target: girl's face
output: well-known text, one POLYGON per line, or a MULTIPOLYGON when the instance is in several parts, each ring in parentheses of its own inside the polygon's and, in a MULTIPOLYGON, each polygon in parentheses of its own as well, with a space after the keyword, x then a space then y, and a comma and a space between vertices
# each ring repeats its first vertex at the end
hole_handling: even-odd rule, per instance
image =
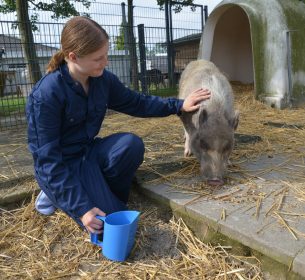
POLYGON ((105 68, 108 64, 108 56, 109 44, 107 41, 106 44, 95 52, 89 54, 82 57, 78 57, 74 55, 72 59, 74 68, 80 75, 85 76, 97 77, 102 75, 105 68))

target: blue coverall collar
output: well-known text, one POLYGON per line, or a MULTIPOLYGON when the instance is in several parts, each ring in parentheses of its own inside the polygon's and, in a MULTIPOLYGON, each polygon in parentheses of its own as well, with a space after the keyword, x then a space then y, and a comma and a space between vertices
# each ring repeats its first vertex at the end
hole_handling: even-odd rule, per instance
MULTIPOLYGON (((61 75, 66 82, 79 94, 83 95, 83 96, 87 97, 82 86, 79 82, 74 80, 70 74, 69 71, 68 67, 66 63, 64 63, 59 66, 59 70, 61 74, 61 75)), ((90 76, 89 78, 89 82, 91 85, 92 81, 92 79, 90 76)))
POLYGON ((66 63, 64 63, 59 66, 59 70, 61 74, 61 75, 66 81, 67 82, 70 84, 75 84, 75 82, 71 76, 69 72, 69 71, 68 67, 66 63))

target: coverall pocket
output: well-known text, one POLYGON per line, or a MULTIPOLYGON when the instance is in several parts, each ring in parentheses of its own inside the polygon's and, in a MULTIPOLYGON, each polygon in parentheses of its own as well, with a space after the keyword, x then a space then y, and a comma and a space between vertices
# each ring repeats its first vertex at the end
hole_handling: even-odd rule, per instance
POLYGON ((86 119, 86 112, 82 110, 78 111, 76 111, 72 113, 66 115, 66 120, 67 124, 72 125, 72 126, 78 124, 82 122, 86 119))

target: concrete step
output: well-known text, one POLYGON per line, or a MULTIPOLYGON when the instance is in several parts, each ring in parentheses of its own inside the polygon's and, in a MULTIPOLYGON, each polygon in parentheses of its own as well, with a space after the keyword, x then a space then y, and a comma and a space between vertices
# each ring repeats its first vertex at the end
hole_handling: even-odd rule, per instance
MULTIPOLYGON (((236 198, 244 198, 249 197, 249 186, 241 184, 229 187, 224 186, 213 194, 199 194, 193 191, 181 190, 179 186, 189 185, 200 180, 200 178, 170 180, 172 182, 166 182, 151 172, 141 168, 137 174, 138 189, 145 195, 160 205, 170 208, 176 216, 181 217, 200 239, 213 244, 231 245, 237 250, 237 254, 248 255, 254 255, 261 261, 263 270, 268 272, 270 279, 305 279, 305 235, 301 236, 305 231, 305 215, 297 220, 291 220, 294 230, 290 231, 289 225, 285 226, 280 217, 270 211, 274 206, 280 194, 286 192, 285 199, 285 204, 293 205, 291 209, 295 213, 305 213, 305 203, 299 203, 287 192, 284 184, 262 180, 258 180, 252 183, 259 185, 259 192, 265 195, 259 205, 250 201, 235 203, 229 200, 230 196, 236 198)), ((280 208, 282 212, 286 210, 280 208)))

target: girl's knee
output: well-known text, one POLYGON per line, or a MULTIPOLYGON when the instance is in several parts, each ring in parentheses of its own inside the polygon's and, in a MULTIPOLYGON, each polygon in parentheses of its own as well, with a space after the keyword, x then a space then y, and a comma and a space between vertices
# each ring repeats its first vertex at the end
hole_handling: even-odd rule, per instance
POLYGON ((135 141, 139 141, 138 142, 139 149, 140 147, 143 152, 144 154, 145 146, 142 138, 136 135, 135 135, 137 140, 135 141))
POLYGON ((131 142, 130 148, 138 155, 144 155, 145 148, 143 140, 138 136, 132 133, 129 133, 128 135, 130 138, 130 144, 131 142))
POLYGON ((105 146, 102 144, 105 143, 105 139, 101 144, 101 149, 99 152, 101 156, 98 159, 100 168, 107 178, 110 177, 116 177, 122 174, 133 173, 140 166, 143 161, 144 157, 144 152, 145 150, 143 140, 138 136, 132 133, 119 133, 108 137, 106 140, 107 141, 105 146))

